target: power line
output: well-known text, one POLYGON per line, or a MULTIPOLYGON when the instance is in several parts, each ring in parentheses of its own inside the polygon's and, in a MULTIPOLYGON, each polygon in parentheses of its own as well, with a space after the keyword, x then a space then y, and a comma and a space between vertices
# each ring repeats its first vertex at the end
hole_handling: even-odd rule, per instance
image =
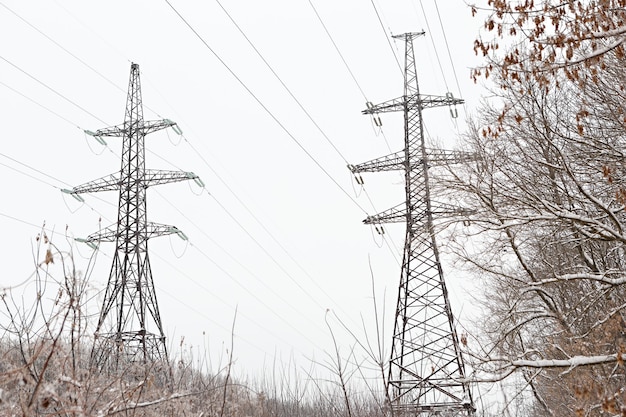
POLYGON ((449 60, 452 68, 457 88, 460 95, 462 96, 462 92, 458 78, 457 73, 451 53, 447 37, 446 32, 444 28, 440 12, 438 6, 437 1, 435 0, 434 2, 439 21, 443 36, 447 51, 449 60))
MULTIPOLYGON (((216 0, 217 3, 253 49, 268 68, 296 103, 323 136, 336 152, 343 160, 347 166, 349 163, 342 153, 338 149, 319 125, 292 92, 285 83, 268 62, 229 13, 218 0, 216 0)), ((312 2, 308 1, 330 39, 359 90, 360 90, 365 100, 368 101, 366 96, 342 54, 312 2)), ((323 288, 316 283, 306 270, 301 267, 301 269, 322 292, 331 300, 337 304, 326 292, 323 288)), ((284 248, 281 243, 274 239, 274 240, 293 261, 297 263, 290 254, 284 248)), ((367 196, 372 207, 376 210, 371 199, 365 190, 367 196)), ((273 239, 273 236, 265 227, 261 222, 260 224, 273 239)))
POLYGON ((5 3, 0 2, 0 6, 4 7, 6 9, 29 26, 72 57, 88 68, 110 84, 119 90, 125 93, 125 90, 116 84, 93 67, 74 54, 34 25, 21 16, 4 4, 5 3))
MULTIPOLYGON (((447 81, 440 58, 438 53, 438 49, 435 44, 434 40, 434 36, 429 36, 435 53, 436 58, 438 63, 439 69, 443 79, 446 91, 450 91, 448 85, 447 81)), ((428 32, 432 34, 433 32, 430 27, 427 15, 424 8, 422 0, 419 1, 425 21, 428 32)))
POLYGON ((382 29, 386 40, 391 50, 398 67, 398 68, 404 79, 404 72, 392 45, 389 37, 382 21, 381 17, 375 4, 374 0, 370 0, 373 8, 380 24, 381 29, 382 29))
POLYGON ((1 59, 10 65, 30 78, 46 88, 69 103, 78 108, 87 114, 91 116, 105 125, 107 125, 107 123, 87 110, 83 107, 68 98, 29 73, 24 70, 17 65, 0 55, 0 59, 1 59))
POLYGON ((366 101, 368 101, 367 97, 353 73, 351 69, 340 50, 317 10, 312 1, 310 0, 308 1, 324 30, 334 47, 336 51, 339 55, 344 65, 345 66, 354 82, 366 101))
POLYGON ((335 179, 310 153, 295 137, 265 105, 250 89, 228 65, 210 46, 204 39, 178 11, 168 0, 164 0, 168 5, 185 24, 204 45, 214 56, 229 72, 237 81, 255 100, 262 108, 295 143, 334 184, 340 189, 342 193, 348 197, 363 213, 367 214, 367 212, 335 179))
POLYGON ((82 130, 80 127, 70 120, 61 115, 48 107, 29 97, 5 83, 0 80, 1 85, 28 100, 59 118, 73 125, 79 129, 82 130))
MULTIPOLYGON (((281 295, 265 283, 261 278, 242 263, 228 251, 217 242, 203 229, 199 227, 174 204, 160 193, 156 193, 162 198, 175 210, 187 220, 193 224, 195 228, 228 256, 232 260, 241 267, 259 282, 264 287, 271 293, 279 299, 296 313, 302 315, 300 311, 288 301, 284 299, 281 295)), ((230 212, 224 205, 220 203, 214 195, 203 189, 222 209, 237 225, 285 274, 299 289, 323 311, 324 307, 298 283, 294 277, 267 251, 264 247, 230 212)), ((247 292, 264 305, 265 305, 257 296, 241 285, 232 275, 228 274, 233 280, 247 292)), ((311 320, 307 316, 301 316, 306 320, 311 320)), ((221 269, 213 260, 208 259, 221 269)), ((314 325, 317 326, 314 322, 310 322, 314 325)))
POLYGON ((229 13, 222 5, 219 0, 215 0, 227 16, 239 31, 267 67, 300 108, 314 125, 339 156, 343 159, 346 164, 348 164, 348 162, 344 156, 326 134, 319 125, 283 81, 264 57, 229 13))
MULTIPOLYGON (((201 255, 210 262, 246 292, 256 300, 281 321, 297 332, 313 345, 317 344, 307 336, 303 334, 296 328, 288 322, 278 313, 248 288, 237 280, 231 273, 218 264, 207 254, 198 247, 190 243, 191 247, 193 248, 201 255)), ((204 285, 194 279, 188 274, 177 267, 167 260, 162 257, 157 255, 158 258, 178 273, 186 278, 198 287, 227 307, 232 309, 233 307, 220 297, 204 285)), ((289 342, 281 338, 281 336, 273 333, 271 329, 264 326, 253 318, 242 312, 241 315, 259 328, 265 331, 276 339, 281 341, 293 347, 289 342)), ((175 299, 209 320, 224 330, 231 331, 209 317, 190 306, 186 303, 182 303, 179 299, 175 299)), ((264 353, 268 353, 257 345, 246 339, 247 343, 264 353)), ((168 292, 167 294, 173 298, 175 298, 168 292)), ((240 338, 245 339, 239 335, 240 338)))

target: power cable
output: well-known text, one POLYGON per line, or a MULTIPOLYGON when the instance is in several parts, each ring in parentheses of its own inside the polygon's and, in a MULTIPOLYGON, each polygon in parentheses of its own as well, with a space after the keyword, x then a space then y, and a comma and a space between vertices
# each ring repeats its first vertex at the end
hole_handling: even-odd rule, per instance
POLYGON ((314 125, 339 156, 343 159, 346 164, 348 164, 347 160, 317 123, 306 109, 287 86, 264 57, 229 13, 222 5, 219 0, 215 0, 227 16, 263 62, 287 92, 314 125))
MULTIPOLYGON (((306 335, 299 329, 290 323, 281 315, 268 305, 261 298, 240 282, 231 274, 225 269, 212 260, 205 252, 192 244, 191 246, 220 270, 225 274, 241 288, 261 304, 279 320, 284 323, 314 346, 319 347, 310 337, 306 335)), ((270 333, 273 332, 259 324, 258 325, 261 329, 266 330, 270 333)), ((290 343, 284 340, 280 336, 275 337, 289 345, 290 343)))
POLYGON ((391 50, 398 67, 401 73, 402 78, 404 78, 404 72, 401 66, 397 56, 391 43, 391 41, 389 37, 382 21, 381 17, 375 4, 374 0, 371 0, 371 3, 379 22, 385 36, 385 38, 391 50))
MULTIPOLYGON (((221 204, 217 198, 203 188, 206 193, 216 201, 223 210, 256 245, 263 250, 266 255, 270 258, 301 291, 323 311, 325 308, 306 291, 284 267, 266 250, 255 237, 251 235, 249 231, 221 204)), ((265 283, 261 278, 242 263, 228 251, 211 237, 205 230, 195 226, 204 236, 226 254, 232 260, 241 267, 259 282, 266 289, 294 311, 297 314, 303 315, 299 310, 272 288, 265 283)), ((156 193, 162 198, 184 218, 194 225, 196 224, 167 198, 157 191, 156 193)), ((248 289, 243 287, 236 279, 235 282, 251 295, 256 298, 256 294, 250 293, 248 289)), ((309 321, 310 317, 302 316, 305 320, 309 321)), ((212 262, 217 265, 212 259, 208 259, 212 262)), ((315 326, 317 326, 314 322, 310 322, 315 326)))
MULTIPOLYGON (((268 305, 264 301, 236 279, 232 274, 218 264, 209 256, 197 246, 190 243, 190 246, 227 276, 241 288, 277 317, 279 321, 283 322, 297 332, 313 345, 316 346, 315 342, 305 335, 298 329, 289 323, 278 313, 268 305)), ((158 255, 155 256, 159 259, 195 285, 217 300, 222 304, 230 309, 234 308, 215 293, 164 258, 158 255)), ((279 335, 272 332, 272 330, 264 326, 253 318, 242 312, 241 316, 245 318, 262 330, 269 334, 274 338, 284 343, 293 347, 294 346, 279 335)), ((180 302, 189 308, 195 311, 199 314, 208 319, 219 327, 230 332, 230 329, 224 327, 214 320, 185 303, 180 302)), ((246 340, 247 343, 264 353, 268 353, 252 342, 246 340)), ((163 291, 164 292, 173 297, 169 292, 163 291)))
POLYGON ((454 61, 452 57, 448 41, 446 33, 438 6, 437 1, 435 0, 434 2, 438 18, 442 32, 447 51, 449 60, 452 67, 453 73, 458 91, 462 98, 462 92, 458 78, 457 73, 455 66, 454 61))
MULTIPOLYGON (((441 61, 439 56, 438 49, 435 44, 434 40, 434 36, 429 36, 432 46, 433 47, 438 64, 440 72, 442 76, 446 90, 446 91, 450 91, 448 85, 441 61)), ((432 34, 433 32, 430 27, 428 18, 424 8, 422 0, 420 0, 419 3, 423 14, 428 32, 432 34)))
POLYGON ((93 67, 81 59, 49 36, 41 30, 32 24, 14 11, 4 4, 5 3, 0 2, 0 6, 4 7, 6 9, 29 26, 72 57, 88 68, 110 84, 116 88, 124 93, 127 93, 124 89, 120 87, 93 67))
MULTIPOLYGON (((28 165, 22 162, 3 153, 0 153, 0 157, 1 156, 14 162, 20 165, 58 182, 67 186, 70 185, 69 184, 57 178, 38 169, 28 165)), ((46 182, 44 183, 53 187, 59 189, 59 187, 46 182)), ((23 174, 29 176, 32 178, 39 180, 35 177, 28 174, 23 174)), ((12 168, 7 165, 3 165, 9 168, 12 168)))
POLYGON ((334 47, 336 51, 339 55, 343 63, 357 87, 363 96, 366 101, 369 101, 366 96, 364 92, 348 64, 332 36, 321 17, 316 8, 311 0, 308 1, 324 30, 334 47))
POLYGON ((228 65, 211 47, 204 39, 178 11, 170 2, 169 0, 164 0, 168 5, 185 24, 204 45, 246 91, 276 123, 296 144, 314 163, 340 190, 348 198, 363 212, 367 214, 367 212, 335 179, 310 153, 295 137, 265 105, 250 89, 228 65))
MULTIPOLYGON (((34 227, 40 230, 42 230, 42 225, 38 225, 16 217, 0 212, 0 216, 13 220, 26 225, 34 227)), ((45 227, 44 230, 46 230, 45 227)))
MULTIPOLYGON (((349 165, 348 161, 306 109, 296 97, 248 37, 227 10, 223 6, 219 0, 215 0, 227 16, 271 72, 296 103, 336 152, 343 160, 346 165, 349 165)), ((309 0, 310 4, 323 27, 352 78, 366 101, 368 100, 360 85, 327 28, 312 2, 309 0)), ((324 289, 319 286, 305 270, 301 268, 309 277, 316 286, 330 299, 334 302, 334 300, 326 293, 324 289)), ((288 255, 294 261, 293 257, 282 247, 282 244, 274 239, 288 255)), ((376 209, 371 199, 368 194, 369 201, 374 210, 376 209)), ((339 305, 336 301, 335 304, 339 305)))
POLYGON ((78 129, 83 130, 77 125, 76 125, 71 121, 53 110, 29 97, 0 80, 1 85, 28 100, 59 118, 73 125, 78 129))
POLYGON ((105 125, 109 125, 98 117, 84 108, 60 93, 37 78, 24 70, 17 65, 0 55, 0 59, 1 59, 13 67, 41 85, 65 100, 74 106, 78 108, 87 114, 91 116, 105 125))
MULTIPOLYGON (((103 75, 99 73, 92 67, 91 67, 75 55, 73 54, 56 42, 32 25, 30 24, 19 16, 17 17, 19 17, 28 24, 34 29, 38 31, 41 34, 54 43, 59 47, 79 61, 89 68, 97 73, 104 78, 108 81, 110 82, 111 81, 105 78, 107 77, 102 76, 103 75)), ((63 118, 66 121, 72 123, 67 119, 66 119, 59 115, 55 113, 51 110, 40 104, 34 101, 33 102, 41 106, 47 110, 51 112, 59 117, 63 118)), ((58 94, 57 92, 44 84, 40 81, 33 77, 28 74, 26 74, 48 88, 52 91, 58 94)), ((71 103, 85 111, 85 109, 77 105, 65 97, 61 95, 64 98, 71 103)), ((20 68, 10 62, 8 63, 12 65, 15 67, 16 67, 21 70, 20 68)), ((343 157, 339 151, 335 148, 336 151, 343 157)), ((97 120, 100 120, 102 123, 106 124, 105 122, 100 119, 97 120)), ((89 113, 92 117, 93 115, 94 114, 89 113)), ((300 288, 304 291, 304 290, 301 286, 300 288)), ((26 73, 26 72, 22 70, 22 72, 26 73)), ((119 89, 119 87, 115 86, 115 87, 119 89)), ((313 158, 309 155, 313 160, 315 158, 313 158)), ((9 61, 5 59, 5 61, 6 61, 8 62, 9 61)), ((314 162, 315 162, 317 163, 318 162, 314 160, 314 162)), ((326 171, 325 172, 328 176, 328 174, 326 171)), ((12 12, 10 9, 8 10, 12 12)), ((323 169, 321 166, 319 167, 323 169)), ((76 126, 79 128, 81 127, 76 126)), ((2 5, 4 6, 3 3, 2 5)), ((13 13, 15 14, 14 11, 13 13)), ((313 119, 312 121, 314 122, 313 119)), ((332 141, 331 144, 332 146, 332 141)), ((15 89, 14 91, 16 91, 15 89)), ((6 9, 6 6, 5 7, 6 9)), ((295 97, 294 98, 295 100, 295 97)), ((267 112, 267 109, 266 110, 267 112)), ((306 110, 305 111, 306 113, 306 110)), ((307 114, 308 116, 308 113, 307 114)), ((273 115, 272 116, 273 118, 273 115)), ((281 126, 282 128, 282 125, 281 126)), ((294 139, 295 141, 295 138, 294 139)), ((334 148, 334 145, 333 146, 334 148)), ((306 153, 306 150, 305 151, 306 153)), ((344 159, 345 161, 345 158, 344 159)), ((331 178, 332 180, 332 177, 331 178)), ((258 245, 258 242, 257 243, 258 245)))

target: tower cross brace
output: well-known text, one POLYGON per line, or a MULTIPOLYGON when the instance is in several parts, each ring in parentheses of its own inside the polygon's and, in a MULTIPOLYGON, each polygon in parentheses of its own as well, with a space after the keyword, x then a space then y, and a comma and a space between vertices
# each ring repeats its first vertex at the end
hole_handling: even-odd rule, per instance
POLYGON ((348 165, 352 173, 404 170, 406 199, 403 204, 365 219, 365 224, 377 224, 393 222, 406 222, 406 230, 389 369, 389 393, 392 408, 400 415, 429 416, 433 415, 452 416, 474 416, 475 409, 465 374, 464 364, 456 331, 435 237, 434 217, 462 213, 452 206, 432 200, 429 182, 429 168, 438 164, 461 162, 473 158, 468 153, 428 149, 425 144, 422 111, 429 108, 462 104, 463 100, 455 98, 450 94, 438 96, 420 94, 413 45, 413 40, 425 33, 419 32, 393 36, 405 40, 404 96, 376 105, 369 104, 363 114, 376 115, 380 113, 399 111, 404 114, 404 149, 399 152, 356 165, 348 165))
POLYGON ((104 128, 94 132, 88 132, 97 138, 110 137, 122 137, 123 145, 120 171, 73 188, 69 193, 76 194, 117 190, 119 194, 117 223, 87 237, 84 241, 93 245, 102 241, 115 242, 116 246, 111 269, 95 333, 95 340, 91 358, 92 364, 100 368, 117 369, 122 365, 133 362, 148 363, 168 360, 163 327, 159 311, 148 251, 148 240, 153 237, 176 233, 182 234, 177 228, 147 221, 146 189, 150 186, 192 179, 200 181, 193 172, 150 170, 145 168, 145 135, 170 127, 179 129, 171 120, 144 121, 139 66, 133 62, 131 69, 124 122, 120 125, 104 128))

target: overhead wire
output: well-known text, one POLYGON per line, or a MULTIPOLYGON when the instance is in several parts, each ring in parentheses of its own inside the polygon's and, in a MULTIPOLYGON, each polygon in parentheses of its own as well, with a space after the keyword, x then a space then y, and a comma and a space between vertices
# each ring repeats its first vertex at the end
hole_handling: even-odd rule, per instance
MULTIPOLYGON (((350 165, 348 161, 339 149, 335 145, 326 133, 292 92, 286 84, 238 24, 229 12, 224 7, 219 0, 215 0, 230 20, 270 71, 313 124, 344 162, 346 165, 350 165)), ((327 28, 313 3, 309 0, 309 2, 318 19, 332 43, 336 51, 339 55, 347 70, 366 101, 368 101, 366 96, 354 74, 327 28)), ((330 296, 309 276, 313 283, 328 297, 332 300, 330 296)), ((368 199, 372 207, 376 210, 372 200, 368 194, 368 199)), ((368 191, 364 189, 366 195, 368 191)), ((386 238, 383 235, 383 240, 386 238)))
MULTIPOLYGON (((247 229, 225 208, 217 199, 209 193, 210 196, 215 199, 218 204, 239 226, 255 243, 258 247, 262 249, 265 254, 284 272, 288 275, 297 286, 317 304, 320 309, 324 310, 324 307, 315 300, 289 273, 264 247, 255 237, 251 235, 247 229)), ((256 294, 252 293, 244 286, 239 282, 230 274, 226 274, 237 283, 241 287, 261 303, 271 312, 275 314, 279 319, 283 321, 289 326, 293 328, 299 332, 295 327, 286 321, 279 315, 274 310, 261 300, 260 300, 256 294)), ((0 153, 0 156, 4 156, 16 162, 37 172, 41 174, 49 177, 67 185, 68 184, 49 175, 28 165, 0 153)), ((301 314, 297 309, 273 290, 266 285, 255 275, 253 275, 268 289, 276 296, 280 298, 284 303, 293 309, 297 313, 301 314)), ((222 271, 227 272, 205 254, 196 247, 198 246, 193 246, 208 259, 215 263, 222 271)), ((151 153, 163 160, 171 164, 170 161, 153 152, 149 151, 151 153)), ((53 185, 42 180, 38 179, 38 180, 43 182, 55 188, 60 189, 60 188, 53 185)), ((109 148, 107 143, 106 147, 115 155, 119 157, 116 152, 109 148)), ((175 205, 166 198, 161 195, 169 204, 175 207, 175 205)), ((37 179, 36 177, 23 173, 24 174, 37 179)), ((313 321, 312 325, 316 325, 313 321)), ((107 218, 101 215, 102 218, 107 218)), ((228 255, 234 259, 230 254, 228 255)), ((306 338, 308 336, 302 335, 306 338)), ((204 235, 204 233, 201 229, 197 228, 202 231, 204 235)), ((311 339, 310 342, 314 343, 311 339)), ((66 119, 68 122, 70 121, 66 119)), ((185 216, 187 219, 189 218, 185 216)))
MULTIPOLYGON (((325 133, 293 94, 291 91, 277 74, 250 40, 232 17, 219 1, 217 1, 219 5, 233 23, 253 48, 275 76, 296 102, 318 129, 333 148, 347 164, 347 160, 346 159, 339 150, 332 142, 325 133)), ((57 46, 91 70, 95 72, 117 88, 123 91, 120 87, 116 85, 93 68, 77 56, 61 45, 49 36, 29 22, 25 19, 9 9, 13 13, 23 21, 57 46)), ((252 211, 248 209, 248 210, 253 216, 270 235, 275 242, 278 243, 281 248, 309 277, 314 284, 328 297, 332 299, 317 283, 299 263, 295 259, 273 235, 254 215, 252 211)), ((337 52, 342 56, 342 59, 348 70, 352 75, 355 82, 358 87, 358 82, 352 73, 347 63, 331 37, 331 39, 336 48, 337 52)), ((310 295, 302 288, 299 283, 292 278, 292 280, 305 294, 310 295)), ((263 246, 254 241, 264 250, 263 246)), ((192 147, 198 155, 199 152, 192 147)), ((242 204, 241 200, 233 193, 242 204)), ((321 24, 324 25, 319 16, 321 24)), ((206 166, 210 166, 208 162, 206 166)), ((327 30, 328 35, 330 35, 327 30)), ((248 207, 244 204, 246 208, 248 207)))
POLYGON ((334 47, 336 51, 339 55, 343 63, 350 75, 354 82, 366 101, 369 101, 366 96, 365 92, 364 92, 355 76, 336 43, 333 37, 321 17, 312 1, 312 0, 308 1, 324 30, 334 47))
POLYGON ((454 61, 452 58, 452 56, 448 40, 439 9, 438 5, 436 0, 434 2, 434 3, 442 33, 447 52, 448 56, 452 69, 457 89, 462 98, 462 90, 459 81, 454 61))
MULTIPOLYGON (((190 243, 190 246, 239 286, 244 291, 247 293, 274 315, 279 321, 284 323, 298 333, 310 343, 314 346, 318 346, 312 339, 303 333, 297 328, 290 323, 274 309, 271 307, 249 288, 237 280, 234 275, 224 268, 197 246, 190 243)), ((191 276, 162 257, 158 255, 156 256, 179 274, 186 278, 198 287, 227 307, 231 309, 234 308, 220 297, 208 288, 193 278, 191 276)), ((283 342, 288 345, 292 345, 288 341, 284 340, 281 336, 275 333, 269 328, 260 323, 255 319, 247 314, 244 309, 240 314, 256 326, 269 334, 274 338, 283 342)), ((250 341, 246 341, 264 353, 269 353, 250 341)), ((225 329, 222 325, 211 319, 210 321, 216 324, 223 329, 225 329)), ((197 310, 191 307, 195 312, 197 310)))
POLYGON ((168 0, 164 0, 168 5, 183 22, 194 34, 213 55, 227 70, 235 79, 257 103, 309 158, 342 193, 349 199, 363 212, 367 214, 367 212, 338 182, 321 164, 300 142, 261 100, 256 95, 247 85, 217 53, 195 29, 168 0))
MULTIPOLYGON (((173 295, 170 291, 166 291, 158 286, 156 287, 161 293, 177 302, 177 303, 203 317, 218 327, 230 333, 231 329, 226 327, 206 314, 181 300, 173 295)), ((189 279, 195 284, 206 291, 210 295, 228 307, 233 308, 222 299, 214 294, 201 284, 194 280, 187 274, 179 269, 163 258, 158 255, 155 255, 160 259, 174 269, 181 275, 189 279)), ((112 260, 112 256, 103 251, 101 248, 94 250, 89 262, 85 276, 90 275, 93 270, 94 260, 98 253, 102 253, 106 257, 112 260)), ((244 336, 239 334, 234 334, 243 342, 265 354, 270 355, 272 354, 244 336)), ((14 221, 22 223, 42 231, 42 226, 0 212, 0 216, 8 218, 14 221)), ((281 337, 257 322, 243 311, 240 315, 270 334, 277 339, 281 340, 281 337)), ((25 281, 19 284, 1 288, 0 290, 5 291, 27 284, 35 275, 34 271, 25 281)), ((102 294, 106 288, 105 286, 86 299, 83 303, 89 303, 102 294)), ((46 229, 44 225, 43 229, 53 233, 53 229, 46 229)), ((98 316, 100 313, 95 313, 89 316, 98 316)))
POLYGON ((425 11, 422 0, 419 1, 419 2, 424 18, 425 22, 428 32, 432 35, 428 36, 431 42, 436 58, 439 68, 441 74, 445 85, 446 91, 450 91, 442 64, 439 56, 438 49, 435 44, 434 36, 432 36, 433 32, 430 27, 429 20, 425 11))
MULTIPOLYGON (((345 59, 343 53, 342 53, 319 13, 311 0, 308 1, 313 10, 318 20, 319 21, 341 59, 345 67, 354 81, 357 87, 363 96, 366 102, 369 102, 368 98, 359 83, 349 65, 345 59)), ((389 242, 384 235, 381 235, 383 240, 387 245, 392 255, 399 264, 400 262, 397 256, 401 254, 393 241, 389 242)), ((369 193, 362 183, 361 186, 372 208, 377 212, 378 212, 369 193)), ((381 125, 380 127, 380 131, 383 136, 385 142, 390 153, 393 153, 381 125)), ((347 160, 343 158, 345 163, 349 164, 347 160)))
POLYGON ((390 39, 385 28, 379 12, 378 9, 375 4, 374 0, 370 0, 371 3, 379 22, 380 26, 383 31, 386 40, 393 55, 401 74, 402 78, 404 78, 404 72, 396 54, 390 39))
POLYGON ((107 123, 75 102, 73 101, 34 76, 24 70, 23 69, 6 58, 0 55, 0 59, 4 61, 8 64, 33 80, 55 94, 74 106, 78 108, 95 119, 99 121, 105 125, 109 125, 107 123))
POLYGON ((0 80, 1 85, 28 100, 52 114, 61 119, 73 125, 78 129, 82 130, 78 125, 74 125, 74 123, 68 119, 56 112, 50 108, 38 102, 19 91, 7 84, 0 80))
POLYGON ((77 56, 55 40, 21 16, 13 10, 0 1, 0 5, 10 12, 15 16, 21 20, 30 27, 39 33, 51 42, 68 54, 85 66, 98 75, 112 86, 125 93, 126 91, 120 87, 96 69, 77 56))

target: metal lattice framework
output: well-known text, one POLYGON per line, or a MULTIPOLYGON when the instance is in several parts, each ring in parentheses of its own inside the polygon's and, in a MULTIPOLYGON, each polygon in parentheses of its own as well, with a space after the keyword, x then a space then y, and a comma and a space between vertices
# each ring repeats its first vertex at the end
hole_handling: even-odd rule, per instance
POLYGON ((439 257, 434 228, 434 217, 459 214, 463 211, 450 205, 433 202, 429 185, 429 168, 441 164, 457 163, 473 158, 468 153, 428 149, 425 145, 422 113, 424 109, 461 104, 463 100, 455 98, 450 94, 443 96, 421 95, 419 89, 413 45, 413 40, 425 32, 393 36, 406 41, 404 96, 376 105, 369 104, 364 114, 376 115, 380 113, 400 111, 404 113, 404 150, 357 165, 348 166, 353 173, 401 170, 405 173, 406 202, 365 219, 363 223, 372 224, 406 222, 406 234, 391 353, 389 375, 389 392, 393 409, 400 415, 432 416, 469 416, 474 414, 475 408, 465 376, 464 366, 439 257))
POLYGON ((199 178, 190 172, 147 170, 145 166, 145 135, 170 127, 177 129, 176 124, 170 120, 144 121, 138 64, 132 63, 124 124, 101 129, 90 133, 98 138, 109 137, 123 137, 123 147, 120 173, 110 175, 73 188, 70 193, 75 194, 119 190, 118 222, 82 240, 93 245, 101 241, 117 243, 106 290, 95 333, 95 341, 91 358, 92 364, 101 368, 118 369, 121 365, 133 362, 148 363, 167 359, 165 337, 156 296, 148 252, 148 240, 153 237, 181 232, 176 227, 147 222, 146 189, 150 186, 199 178))

